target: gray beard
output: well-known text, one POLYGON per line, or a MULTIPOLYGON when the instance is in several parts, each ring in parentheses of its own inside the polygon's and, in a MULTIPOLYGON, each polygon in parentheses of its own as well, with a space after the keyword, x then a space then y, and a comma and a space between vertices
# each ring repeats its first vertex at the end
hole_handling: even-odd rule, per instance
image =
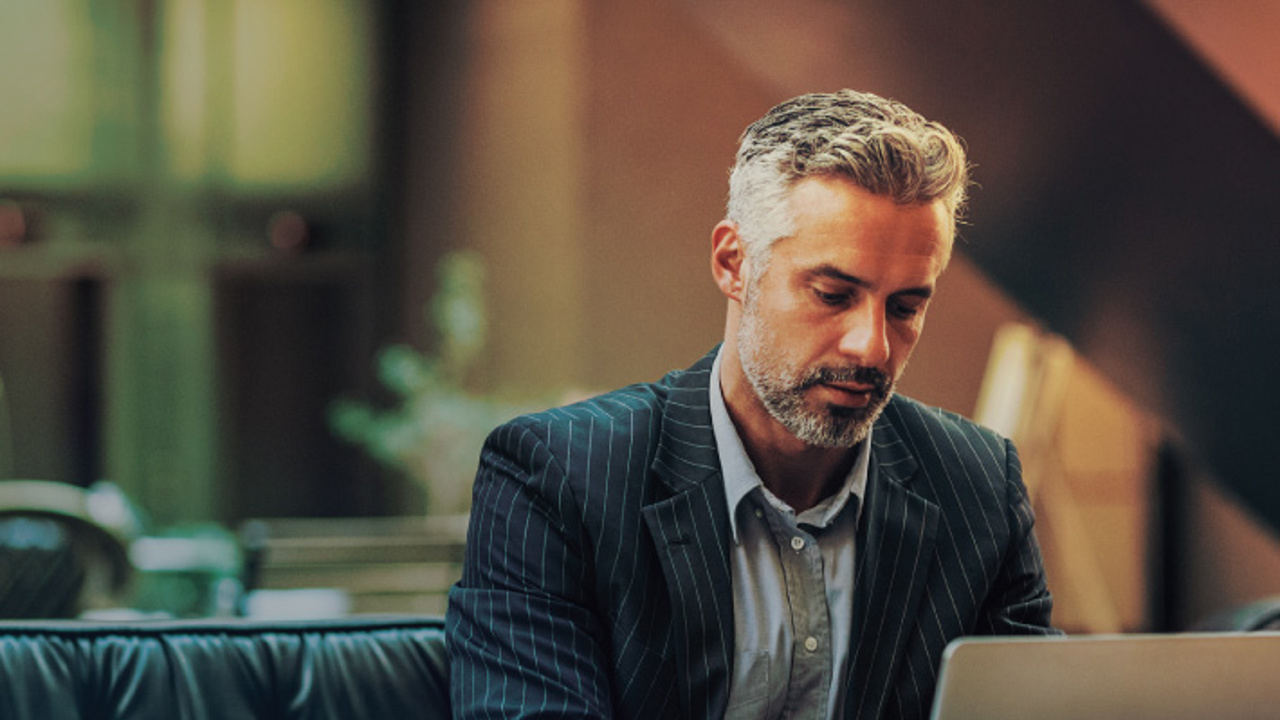
POLYGON ((763 339, 771 335, 755 310, 753 299, 749 296, 744 308, 737 338, 738 351, 744 373, 768 413, 786 429, 806 444, 827 448, 852 448, 867 438, 873 426, 892 396, 895 382, 879 369, 859 366, 823 367, 792 371, 785 367, 779 357, 768 357, 770 349, 763 339), (816 385, 834 382, 854 382, 874 385, 867 406, 856 408, 827 404, 817 410, 806 405, 807 391, 816 385))

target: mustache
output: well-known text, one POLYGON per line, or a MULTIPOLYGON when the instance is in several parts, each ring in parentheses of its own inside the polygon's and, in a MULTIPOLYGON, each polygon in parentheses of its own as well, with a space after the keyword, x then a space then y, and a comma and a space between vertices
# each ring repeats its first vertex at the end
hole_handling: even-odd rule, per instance
POLYGON ((872 386, 876 395, 884 396, 891 390, 892 381, 888 374, 878 368, 863 366, 848 366, 846 367, 818 367, 808 374, 800 384, 799 389, 806 390, 819 384, 838 383, 854 383, 872 386))

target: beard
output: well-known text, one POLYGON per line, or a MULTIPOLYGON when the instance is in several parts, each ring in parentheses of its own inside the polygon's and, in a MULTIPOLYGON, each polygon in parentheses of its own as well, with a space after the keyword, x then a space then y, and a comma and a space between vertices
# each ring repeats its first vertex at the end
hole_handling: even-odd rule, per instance
POLYGON ((801 367, 787 359, 784 352, 773 339, 775 335, 758 311, 752 291, 748 290, 737 337, 737 345, 743 371, 768 413, 801 441, 813 446, 829 448, 852 448, 868 437, 872 427, 891 398, 895 380, 879 368, 858 365, 801 367), (870 386, 867 403, 860 408, 809 400, 808 391, 816 386, 830 383, 853 383, 870 386))

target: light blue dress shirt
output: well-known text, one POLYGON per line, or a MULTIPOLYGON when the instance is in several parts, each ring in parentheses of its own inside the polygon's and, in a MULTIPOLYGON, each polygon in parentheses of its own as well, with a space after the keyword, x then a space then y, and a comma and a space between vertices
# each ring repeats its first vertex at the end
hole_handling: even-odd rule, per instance
POLYGON ((734 601, 735 651, 727 717, 738 720, 841 717, 844 702, 844 681, 849 657, 857 527, 868 476, 870 437, 861 444, 853 468, 839 491, 799 515, 764 487, 727 412, 720 383, 721 356, 716 357, 710 381, 711 418, 724 479, 733 537, 730 553, 734 601))

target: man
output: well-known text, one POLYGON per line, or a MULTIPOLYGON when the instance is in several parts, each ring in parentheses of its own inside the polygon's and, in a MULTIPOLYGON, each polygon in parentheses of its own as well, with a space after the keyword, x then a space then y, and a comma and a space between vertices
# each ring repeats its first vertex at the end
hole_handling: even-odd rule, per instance
POLYGON ((1016 453, 1008 441, 965 420, 892 393, 921 331, 931 295, 948 261, 968 181, 964 152, 953 134, 897 103, 867 94, 845 91, 798 97, 775 108, 745 131, 731 178, 727 217, 712 230, 711 274, 728 301, 724 343, 686 371, 506 424, 493 432, 481 454, 463 577, 451 593, 448 620, 454 711, 457 717, 707 718, 920 718, 929 712, 942 650, 961 635, 1048 633, 1051 604, 1016 453))

